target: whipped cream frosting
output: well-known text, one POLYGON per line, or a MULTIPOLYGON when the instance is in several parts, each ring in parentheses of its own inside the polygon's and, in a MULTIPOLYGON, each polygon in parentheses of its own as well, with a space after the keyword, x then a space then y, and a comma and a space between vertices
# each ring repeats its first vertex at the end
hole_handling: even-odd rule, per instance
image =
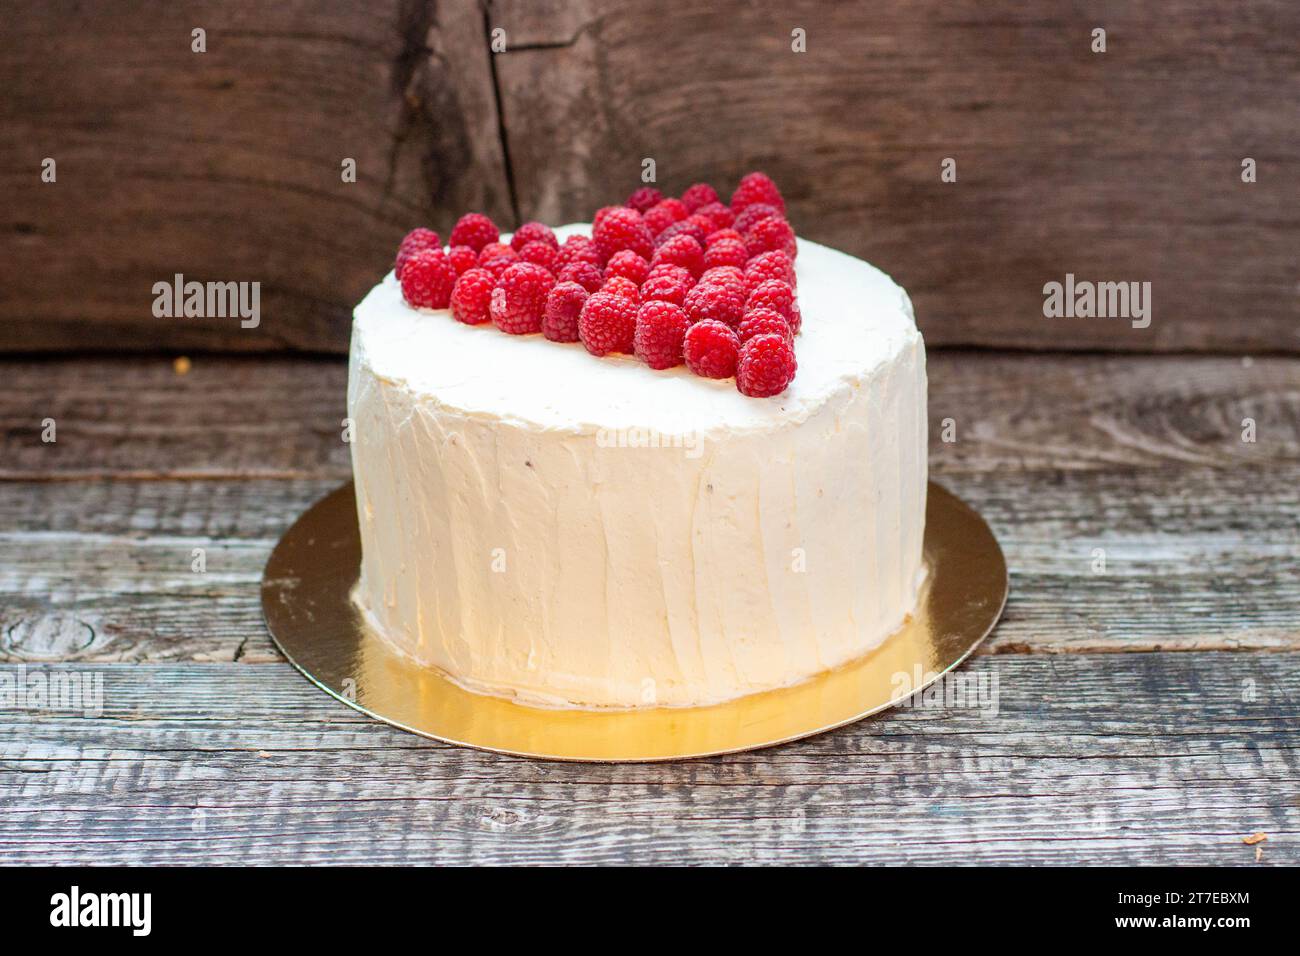
MULTIPOLYGON (((804 322, 796 347, 799 373, 784 394, 763 400, 740 395, 732 380, 704 380, 683 368, 656 372, 631 356, 592 357, 583 347, 458 323, 445 311, 411 309, 391 273, 356 307, 351 348, 348 403, 363 559, 355 599, 372 626, 400 651, 473 689, 549 706, 699 706, 794 683, 868 652, 900 626, 918 598, 926 490, 926 389, 924 349, 906 293, 874 266, 802 239, 795 267, 804 322)), ((577 224, 555 230, 560 237, 590 228, 577 224)))

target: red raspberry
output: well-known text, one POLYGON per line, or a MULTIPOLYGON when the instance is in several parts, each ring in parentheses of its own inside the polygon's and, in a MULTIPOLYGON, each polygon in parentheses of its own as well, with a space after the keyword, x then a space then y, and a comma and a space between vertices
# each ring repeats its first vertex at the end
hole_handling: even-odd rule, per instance
POLYGON ((734 290, 743 302, 747 296, 748 290, 744 276, 740 269, 734 266, 716 266, 707 270, 700 278, 700 284, 707 284, 722 285, 734 290))
POLYGON ((569 264, 579 261, 585 261, 598 268, 603 265, 603 260, 591 237, 580 235, 570 235, 565 241, 559 251, 556 262, 556 269, 561 270, 569 264))
POLYGON ((454 267, 440 249, 429 248, 415 252, 404 264, 401 281, 403 297, 412 306, 418 308, 446 309, 457 277, 454 267))
POLYGON ((742 234, 731 228, 726 228, 710 233, 706 239, 706 250, 710 246, 717 242, 725 240, 733 240, 739 242, 743 245, 744 239, 742 234))
POLYGON ((493 291, 489 310, 493 323, 502 330, 510 334, 526 334, 540 331, 547 295, 555 282, 554 276, 544 268, 533 263, 520 261, 511 264, 504 270, 493 291))
POLYGON ((641 296, 637 284, 625 276, 616 275, 607 277, 600 291, 625 297, 639 305, 641 301, 641 296))
POLYGON ((598 209, 593 218, 593 231, 595 226, 600 225, 608 215, 617 210, 628 207, 612 206, 606 206, 598 209))
POLYGON ((489 305, 496 278, 485 269, 471 268, 461 275, 454 287, 450 300, 450 305, 453 317, 463 323, 473 325, 481 324, 489 320, 489 305))
POLYGON ((587 350, 598 357, 612 352, 633 353, 638 305, 631 300, 618 294, 601 291, 590 296, 582 309, 579 319, 579 332, 580 338, 587 350))
POLYGON ((751 339, 742 346, 736 372, 737 387, 742 394, 752 397, 769 397, 784 391, 794 379, 797 368, 794 350, 791 343, 780 334, 760 334, 751 339))
POLYGON ((634 191, 629 197, 625 205, 643 214, 653 206, 661 201, 663 197, 661 191, 651 186, 643 186, 634 191))
POLYGON ((702 207, 712 203, 718 202, 719 198, 714 188, 709 184, 700 182, 692 185, 682 194, 681 201, 689 212, 693 213, 702 207))
POLYGON ((693 284, 690 275, 684 270, 677 270, 677 267, 671 267, 681 273, 677 274, 666 271, 650 275, 642 285, 640 290, 643 301, 659 300, 682 306, 693 284))
POLYGON ((578 322, 580 313, 589 296, 589 292, 578 283, 563 281, 553 287, 547 295, 542 324, 542 332, 548 340, 560 342, 575 342, 579 340, 578 322))
POLYGON ((747 311, 737 329, 740 340, 742 344, 757 335, 764 334, 778 334, 785 338, 792 340, 793 334, 789 324, 781 314, 770 309, 759 308, 747 311))
POLYGON ((735 332, 723 322, 706 320, 690 326, 684 337, 683 352, 685 363, 695 374, 709 378, 725 378, 735 374, 739 348, 739 340, 735 332))
POLYGON ((541 240, 533 240, 524 244, 518 251, 520 260, 534 263, 554 273, 558 247, 541 240))
POLYGON ((761 221, 753 226, 746 234, 746 247, 751 257, 770 251, 782 251, 792 260, 798 255, 794 231, 785 219, 773 217, 761 221))
POLYGON ((704 226, 693 216, 679 222, 674 223, 659 233, 655 240, 656 247, 680 235, 686 235, 692 237, 703 247, 708 233, 713 230, 704 226))
POLYGON ((797 289, 797 282, 793 263, 785 253, 777 251, 763 253, 750 259, 744 270, 744 276, 748 291, 751 291, 763 282, 772 279, 780 279, 790 285, 792 289, 797 289))
POLYGON ((520 252, 527 243, 534 241, 542 241, 558 249, 559 245, 558 241, 550 227, 540 222, 530 221, 522 225, 513 234, 510 245, 516 252, 520 252))
POLYGON ((660 202, 645 213, 645 221, 652 234, 657 235, 672 224, 686 219, 691 213, 680 200, 670 198, 660 202))
POLYGON ((743 234, 759 222, 765 219, 775 217, 782 217, 782 212, 775 207, 764 203, 757 203, 747 207, 736 216, 732 227, 743 234))
POLYGON ((490 244, 499 242, 499 230, 489 217, 480 213, 470 213, 461 217, 453 228, 449 238, 450 245, 465 245, 478 252, 490 244))
POLYGON ((561 268, 557 276, 557 282, 575 282, 583 287, 589 293, 594 293, 600 289, 604 281, 601 270, 587 261, 575 261, 561 268))
POLYGON ((719 202, 714 202, 701 207, 694 214, 711 222, 715 230, 729 228, 734 224, 735 216, 731 209, 719 202))
POLYGON ((457 272, 458 276, 475 267, 477 263, 477 255, 473 249, 467 246, 452 246, 446 253, 447 257, 457 272))
POLYGON ((733 328, 738 325, 743 316, 744 300, 740 292, 729 286, 707 283, 699 283, 687 295, 684 307, 692 323, 710 320, 719 321, 733 328))
POLYGON ((657 247, 651 265, 669 264, 678 265, 686 269, 696 279, 704 270, 704 253, 701 243, 691 236, 682 234, 675 236, 657 247))
POLYGON ((742 178, 731 199, 731 208, 737 212, 755 203, 764 203, 775 207, 784 215, 785 207, 783 198, 775 183, 767 176, 760 172, 751 172, 742 178))
POLYGON ((731 266, 743 269, 748 260, 748 255, 745 244, 741 241, 736 239, 724 239, 709 243, 704 255, 704 267, 711 268, 722 266, 731 266))
POLYGON ((494 275, 499 278, 506 268, 518 260, 518 255, 507 245, 499 243, 490 243, 479 252, 478 267, 486 269, 494 275))
POLYGON ((683 340, 690 323, 684 311, 678 306, 665 301, 656 300, 644 303, 637 312, 634 346, 635 354, 654 369, 667 369, 683 363, 683 340))
POLYGON ((623 276, 629 279, 638 286, 645 281, 650 269, 650 264, 642 257, 631 250, 623 250, 610 257, 605 269, 605 276, 623 276))
POLYGON ((429 229, 421 227, 411 231, 402 239, 395 259, 394 270, 396 277, 400 280, 405 263, 417 252, 429 249, 435 249, 441 252, 441 241, 437 233, 429 229))
POLYGON ((626 207, 613 207, 594 225, 593 236, 597 247, 606 261, 617 252, 629 249, 648 260, 653 252, 654 242, 649 229, 638 212, 626 207))
POLYGON ((793 290, 788 283, 782 280, 773 279, 762 282, 751 291, 747 299, 745 309, 746 314, 756 310, 770 310, 776 312, 787 322, 793 333, 797 333, 801 324, 793 290))

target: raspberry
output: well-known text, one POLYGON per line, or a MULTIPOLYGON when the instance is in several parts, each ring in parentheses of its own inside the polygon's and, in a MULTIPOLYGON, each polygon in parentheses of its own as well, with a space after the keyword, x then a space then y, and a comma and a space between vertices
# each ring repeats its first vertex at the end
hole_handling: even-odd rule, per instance
POLYGON ((499 242, 499 230, 489 217, 480 213, 470 213, 461 217, 453 228, 449 238, 450 245, 465 245, 478 252, 490 244, 499 242))
MULTIPOLYGON (((640 290, 643 301, 658 300, 682 306, 693 284, 690 275, 684 270, 677 270, 680 274, 666 271, 650 275, 642 285, 640 290)), ((675 271, 678 267, 672 267, 675 271)))
POLYGON ((485 269, 471 268, 461 275, 454 287, 450 300, 450 305, 454 319, 463 323, 473 325, 481 324, 489 320, 489 305, 496 278, 485 269))
POLYGON ((580 338, 587 350, 598 357, 612 352, 633 353, 638 305, 622 295, 601 291, 590 296, 583 307, 579 317, 579 332, 580 338))
POLYGON ((585 261, 598 268, 603 264, 599 252, 590 237, 581 235, 571 235, 565 239, 558 252, 555 267, 557 272, 574 262, 585 261))
POLYGON ((778 334, 787 339, 792 341, 793 334, 789 324, 781 314, 770 309, 760 308, 747 311, 744 317, 737 328, 738 335, 742 344, 754 337, 761 334, 778 334))
POLYGON ((412 306, 418 308, 446 309, 457 277, 454 267, 438 247, 416 251, 404 264, 401 281, 403 297, 412 306))
POLYGON ((755 203, 764 203, 774 207, 783 214, 785 210, 784 200, 775 183, 767 176, 760 172, 751 172, 742 178, 731 199, 731 208, 737 212, 755 203))
POLYGON ((477 255, 473 249, 467 246, 452 246, 446 253, 448 259, 456 270, 458 277, 477 265, 477 255))
POLYGON ((725 240, 733 240, 743 244, 744 240, 743 235, 732 228, 724 228, 710 233, 706 239, 706 249, 717 242, 725 240))
POLYGON ((649 229, 638 212, 626 207, 607 207, 608 211, 593 227, 593 238, 600 253, 606 261, 616 252, 629 249, 648 260, 652 254, 654 242, 649 229))
POLYGON ((782 212, 775 207, 765 203, 757 203, 746 208, 737 215, 733 223, 733 228, 743 234, 764 219, 783 216, 782 212))
POLYGON ((541 240, 533 240, 524 244, 518 251, 520 260, 530 262, 539 265, 553 273, 555 269, 558 247, 541 240))
POLYGON ((579 340, 578 322, 579 316, 589 296, 589 292, 578 283, 563 281, 555 285, 547 295, 542 324, 542 332, 548 340, 560 342, 575 342, 579 340))
POLYGON ((678 265, 686 269, 696 279, 704 270, 704 255, 701 243, 691 236, 683 234, 673 237, 659 246, 655 251, 651 265, 669 264, 678 265))
POLYGON ((738 324, 743 316, 744 304, 743 296, 736 289, 723 285, 707 283, 699 283, 687 295, 684 307, 692 323, 711 320, 719 321, 733 328, 738 324))
POLYGON ((652 234, 657 235, 669 226, 685 219, 690 215, 690 210, 679 200, 670 198, 660 202, 645 213, 645 221, 652 234))
POLYGON ((692 216, 684 220, 672 224, 659 233, 655 240, 656 247, 679 235, 687 235, 693 238, 703 247, 708 233, 713 230, 704 226, 692 216))
POLYGON ((478 267, 486 269, 498 278, 507 267, 518 260, 518 255, 509 246, 499 243, 490 243, 479 252, 478 267))
POLYGON ((555 282, 554 276, 544 268, 533 263, 520 261, 510 264, 500 276, 493 291, 489 310, 493 323, 502 330, 510 334, 526 334, 540 331, 547 295, 555 282))
POLYGON ((534 241, 542 241, 557 249, 559 244, 551 228, 540 222, 531 221, 522 225, 513 234, 510 245, 516 252, 520 252, 527 243, 534 241))
POLYGON ((574 282, 580 285, 589 293, 594 293, 600 289, 604 281, 601 270, 587 261, 575 261, 561 268, 557 276, 557 282, 574 282))
POLYGON ((772 217, 761 221, 753 226, 745 235, 746 248, 751 257, 770 251, 782 251, 792 260, 798 255, 794 232, 788 222, 782 218, 772 217))
POLYGON ((717 202, 719 198, 714 188, 709 184, 700 182, 692 185, 682 194, 681 201, 689 212, 693 213, 702 207, 717 202))
POLYGON ((607 277, 600 291, 625 297, 639 305, 641 301, 641 296, 637 284, 625 276, 616 275, 607 277))
POLYGON ((647 277, 647 281, 662 276, 671 276, 675 278, 684 279, 689 287, 694 285, 696 281, 689 271, 680 265, 662 262, 657 264, 652 264, 647 277))
POLYGON ((610 206, 606 206, 598 209, 593 218, 593 229, 602 223, 607 216, 613 212, 628 207, 610 206))
POLYGON ((794 293, 789 284, 782 280, 773 279, 762 282, 751 291, 746 301, 745 311, 746 315, 755 310, 770 310, 775 312, 787 322, 793 334, 797 332, 801 323, 799 313, 795 303, 794 293))
POLYGON ((751 291, 763 282, 772 279, 780 279, 790 285, 793 290, 798 287, 793 263, 785 253, 777 251, 763 253, 750 259, 744 270, 744 276, 748 291, 751 291))
POLYGON ((710 222, 715 230, 729 228, 734 224, 735 216, 731 209, 719 202, 713 202, 701 207, 694 214, 710 222))
POLYGON ((655 300, 643 304, 637 313, 634 340, 634 353, 653 369, 666 369, 682 364, 684 336, 689 326, 689 321, 684 311, 678 306, 668 302, 655 300))
POLYGON ((623 250, 610 257, 605 270, 605 276, 623 276, 629 279, 638 286, 645 281, 650 269, 650 264, 642 257, 632 250, 623 250))
POLYGON ((661 201, 663 197, 661 191, 651 186, 644 186, 634 191, 629 197, 625 205, 643 214, 653 206, 661 201))
POLYGON ((769 397, 783 392, 794 379, 797 367, 794 350, 790 342, 778 334, 760 334, 751 339, 742 346, 736 372, 737 387, 742 394, 752 397, 769 397))
POLYGON ((748 255, 745 244, 741 240, 724 238, 715 242, 711 242, 704 252, 704 267, 711 268, 722 266, 732 266, 743 269, 748 260, 748 255))
POLYGON ((700 284, 722 285, 735 291, 743 303, 749 291, 743 274, 739 268, 734 266, 716 266, 707 270, 700 278, 700 284))
POLYGON ((400 280, 405 263, 416 253, 428 249, 435 249, 441 252, 441 241, 437 233, 432 230, 421 227, 411 231, 402 239, 395 259, 394 270, 396 277, 400 280))
POLYGON ((690 326, 684 337, 683 352, 685 363, 695 374, 709 378, 727 378, 735 373, 739 348, 739 340, 735 332, 725 324, 717 321, 706 320, 690 326))

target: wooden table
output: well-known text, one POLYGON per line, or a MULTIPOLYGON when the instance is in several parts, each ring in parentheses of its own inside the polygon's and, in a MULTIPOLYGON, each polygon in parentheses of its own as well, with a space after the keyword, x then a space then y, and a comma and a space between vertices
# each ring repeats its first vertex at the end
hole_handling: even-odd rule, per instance
POLYGON ((196 358, 183 376, 168 358, 1 359, 0 676, 62 673, 103 677, 102 714, 9 708, 0 711, 0 863, 779 863, 1300 863, 1300 358, 1062 356, 956 351, 931 354, 932 475, 981 511, 1001 538, 1013 575, 1006 617, 971 667, 995 672, 1001 693, 996 717, 965 709, 905 708, 805 742, 753 753, 672 765, 597 766, 533 762, 451 748, 376 724, 317 691, 276 654, 261 620, 258 579, 269 550, 298 513, 349 475, 343 432, 345 366, 337 359, 196 358), (939 440, 945 418, 955 420, 956 442, 939 440), (54 419, 56 442, 42 442, 43 419, 54 419), (1245 418, 1255 420, 1256 441, 1241 440, 1245 418))

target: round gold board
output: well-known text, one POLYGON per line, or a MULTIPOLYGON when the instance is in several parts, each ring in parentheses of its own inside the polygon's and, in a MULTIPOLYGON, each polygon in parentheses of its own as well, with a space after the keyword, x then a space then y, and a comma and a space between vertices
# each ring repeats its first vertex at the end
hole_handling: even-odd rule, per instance
POLYGON ((1008 590, 1007 566, 999 545, 979 514, 934 482, 929 483, 924 549, 928 578, 917 609, 903 628, 866 656, 794 686, 707 707, 622 710, 558 710, 537 708, 467 691, 438 671, 416 665, 393 650, 363 626, 348 596, 359 575, 360 545, 353 487, 350 482, 313 505, 285 533, 268 560, 262 580, 262 604, 269 631, 281 651, 309 680, 356 710, 397 727, 448 743, 514 755, 556 760, 628 762, 694 758, 776 745, 837 728, 898 704, 962 662, 991 631, 1003 610, 1008 590))

